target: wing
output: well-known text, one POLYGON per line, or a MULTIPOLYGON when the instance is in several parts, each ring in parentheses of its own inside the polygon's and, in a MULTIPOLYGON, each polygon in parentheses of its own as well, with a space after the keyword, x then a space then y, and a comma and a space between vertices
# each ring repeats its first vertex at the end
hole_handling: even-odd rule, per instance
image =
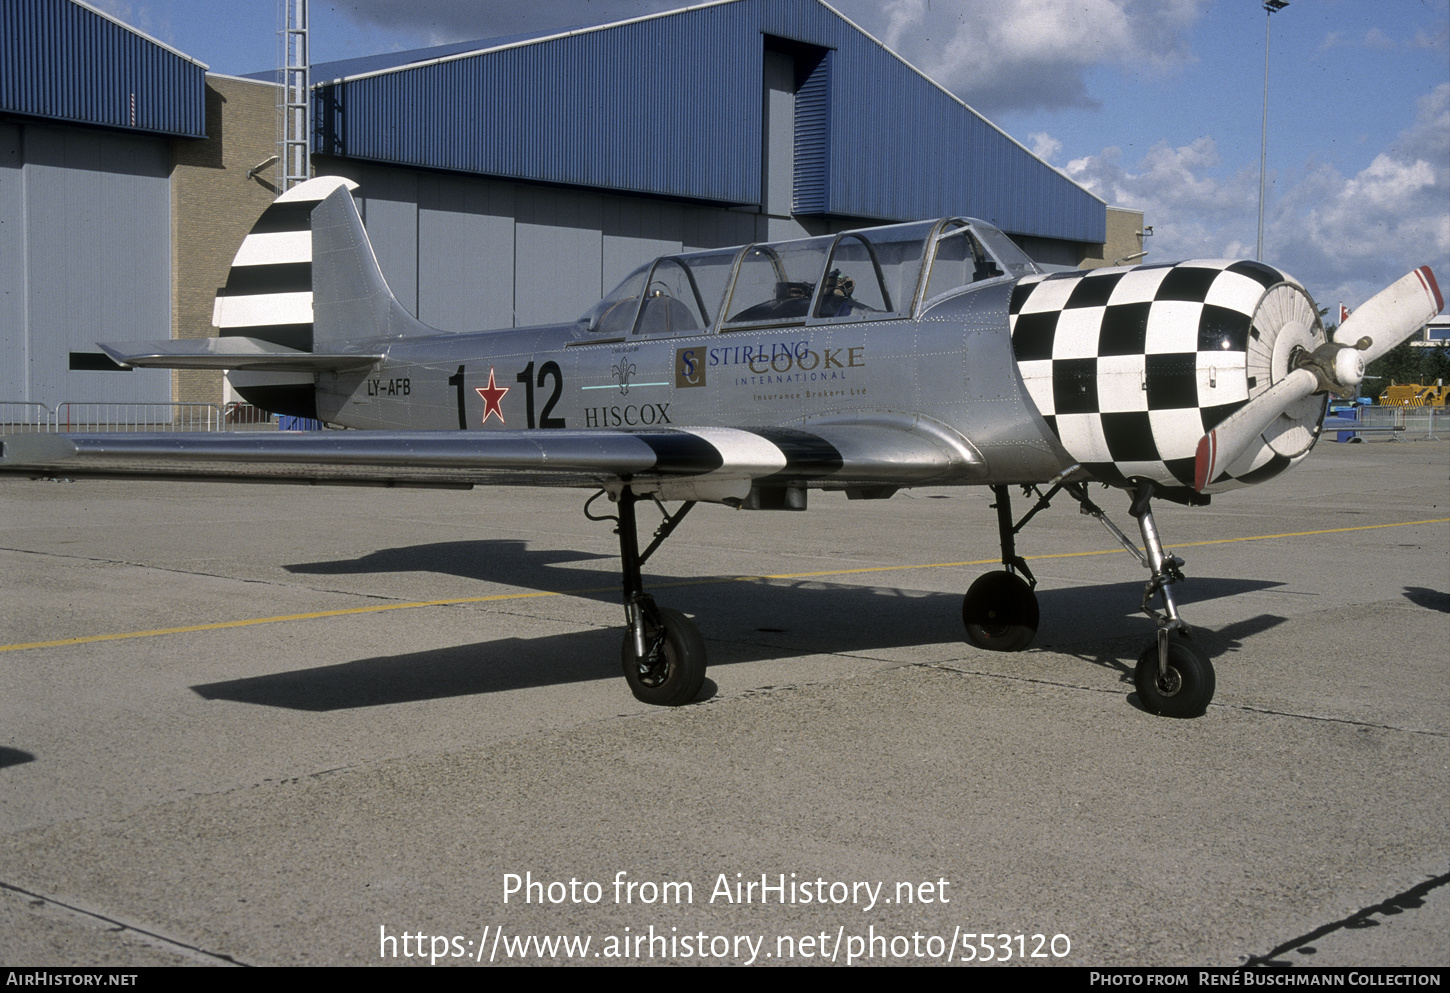
POLYGON ((910 486, 933 482, 972 482, 986 474, 979 455, 964 442, 932 424, 904 418, 901 422, 856 422, 816 426, 810 430, 701 427, 651 431, 581 430, 376 432, 368 431, 19 435, 0 438, 0 473, 38 477, 135 477, 401 486, 544 485, 612 487, 627 481, 637 493, 655 493, 663 499, 693 499, 732 502, 746 499, 753 485, 807 485, 833 488, 910 486))

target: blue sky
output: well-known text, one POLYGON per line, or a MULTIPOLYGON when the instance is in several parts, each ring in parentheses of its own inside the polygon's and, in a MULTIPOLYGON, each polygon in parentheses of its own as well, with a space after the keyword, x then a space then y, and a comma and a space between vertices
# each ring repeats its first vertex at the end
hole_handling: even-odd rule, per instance
MULTIPOLYGON (((1115 204, 1143 209, 1155 233, 1148 246, 1155 261, 1198 256, 1254 257, 1256 241, 1266 13, 1258 0, 836 0, 832 5, 1068 175, 1115 204)), ((1450 285, 1450 0, 1293 0, 1271 23, 1268 177, 1270 194, 1263 257, 1297 275, 1324 306, 1341 301, 1353 306, 1416 265, 1430 263, 1450 285)), ((353 0, 325 3, 313 0, 312 61, 321 62, 461 40, 613 20, 681 5, 657 0, 558 0, 534 5, 505 0, 353 0)), ((226 74, 270 68, 278 57, 276 0, 91 0, 96 6, 226 74)))

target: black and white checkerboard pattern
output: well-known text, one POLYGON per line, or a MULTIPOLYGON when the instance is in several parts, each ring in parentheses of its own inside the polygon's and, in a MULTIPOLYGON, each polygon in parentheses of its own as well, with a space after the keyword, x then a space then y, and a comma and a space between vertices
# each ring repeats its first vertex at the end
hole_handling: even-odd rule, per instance
POLYGON ((1169 487, 1192 487, 1197 442, 1210 429, 1248 401, 1252 387, 1246 369, 1247 343, 1255 310, 1269 286, 1294 281, 1277 269, 1252 261, 1202 260, 1183 263, 1118 267, 1023 278, 1013 290, 1009 320, 1016 359, 1029 393, 1047 422, 1071 456, 1100 481, 1120 484, 1139 476, 1169 487))

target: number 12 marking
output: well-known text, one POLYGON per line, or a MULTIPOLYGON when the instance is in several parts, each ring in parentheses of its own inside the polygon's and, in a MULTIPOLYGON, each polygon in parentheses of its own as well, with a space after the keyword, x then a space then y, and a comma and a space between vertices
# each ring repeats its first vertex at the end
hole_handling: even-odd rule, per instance
MULTIPOLYGON (((549 416, 562 395, 563 385, 562 372, 557 362, 550 360, 540 367, 536 386, 543 389, 546 378, 553 377, 554 387, 539 417, 537 426, 543 429, 561 429, 566 427, 565 418, 549 416)), ((535 410, 535 382, 533 378, 534 363, 530 362, 523 371, 516 375, 516 381, 525 384, 527 426, 531 429, 536 427, 535 410)))
MULTIPOLYGON (((530 362, 523 371, 516 375, 516 381, 525 385, 527 428, 562 429, 566 427, 566 418, 550 416, 561 397, 563 388, 562 370, 556 361, 550 360, 541 365, 536 381, 534 375, 535 363, 530 362), (535 387, 543 389, 548 378, 553 378, 553 388, 542 410, 536 418, 535 387)), ((459 429, 467 429, 466 405, 465 366, 460 365, 455 374, 447 379, 447 384, 455 388, 459 429)))

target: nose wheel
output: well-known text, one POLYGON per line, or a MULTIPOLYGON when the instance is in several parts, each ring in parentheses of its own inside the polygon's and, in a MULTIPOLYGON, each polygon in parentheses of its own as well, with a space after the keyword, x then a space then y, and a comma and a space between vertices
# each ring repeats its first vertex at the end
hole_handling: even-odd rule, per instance
POLYGON ((1160 659, 1160 646, 1155 642, 1143 650, 1134 672, 1134 682, 1141 704, 1150 712, 1166 717, 1186 718, 1202 716, 1213 696, 1215 688, 1215 673, 1210 661, 1182 636, 1174 634, 1167 639, 1166 661, 1160 659))

